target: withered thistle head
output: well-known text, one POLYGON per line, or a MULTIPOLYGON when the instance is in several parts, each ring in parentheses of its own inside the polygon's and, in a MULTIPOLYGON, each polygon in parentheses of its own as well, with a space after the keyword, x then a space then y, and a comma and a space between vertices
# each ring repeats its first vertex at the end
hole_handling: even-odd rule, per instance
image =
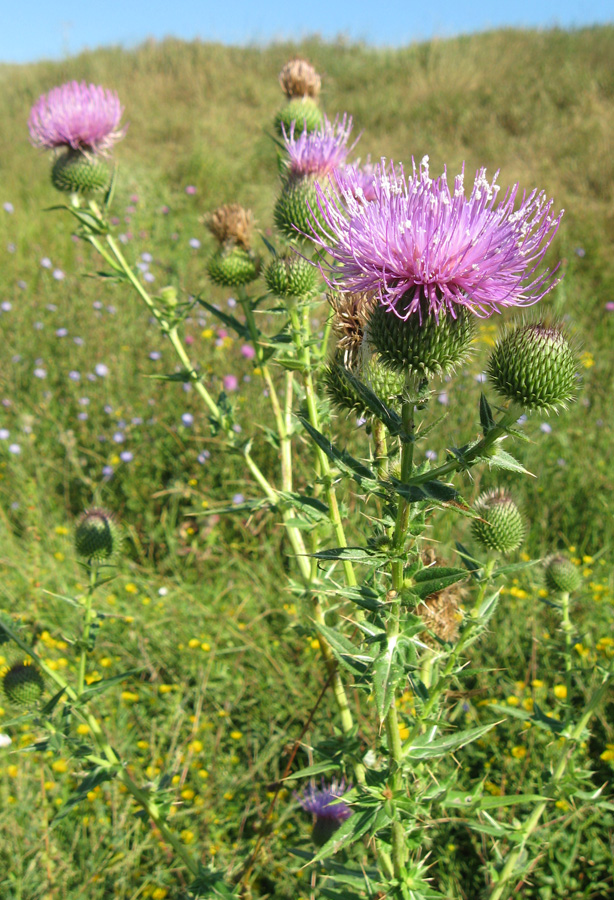
MULTIPOLYGON (((417 606, 415 611, 421 618, 431 634, 422 634, 421 638, 428 646, 437 647, 437 642, 433 636, 444 642, 455 642, 458 636, 459 628, 462 617, 459 607, 463 597, 466 592, 463 586, 458 583, 428 596, 417 606)), ((423 554, 423 562, 427 565, 445 565, 430 547, 423 554)))
POLYGON ((308 97, 317 98, 320 92, 321 82, 320 77, 312 65, 303 58, 295 58, 286 63, 279 74, 279 82, 288 99, 308 97))
POLYGON ((337 339, 337 350, 342 356, 344 365, 350 370, 356 368, 360 361, 363 338, 366 324, 376 304, 376 299, 372 293, 348 293, 330 292, 327 297, 334 314, 332 325, 332 329, 337 339))
POLYGON ((205 218, 205 224, 221 245, 231 241, 249 250, 251 234, 254 222, 251 210, 246 210, 238 203, 223 205, 205 218))

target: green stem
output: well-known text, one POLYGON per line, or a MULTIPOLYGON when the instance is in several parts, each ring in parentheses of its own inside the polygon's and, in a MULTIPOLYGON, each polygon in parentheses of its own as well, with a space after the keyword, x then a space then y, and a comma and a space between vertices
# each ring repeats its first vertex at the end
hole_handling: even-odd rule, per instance
MULTIPOLYGON (((505 889, 514 873, 518 860, 523 852, 528 840, 538 824, 549 801, 545 800, 540 802, 534 809, 521 830, 515 847, 509 855, 499 877, 497 884, 489 896, 489 900, 500 900, 510 893, 505 889)), ((608 674, 585 708, 582 717, 569 736, 568 741, 559 758, 549 783, 550 790, 557 785, 563 777, 574 748, 574 744, 580 741, 591 717, 605 695, 611 681, 611 674, 608 674)))
POLYGON ((572 657, 572 646, 573 630, 570 618, 570 602, 569 592, 563 592, 560 597, 562 609, 562 626, 565 638, 565 660, 566 696, 567 714, 571 715, 572 675, 572 668, 573 664, 572 657))
POLYGON ((380 478, 386 478, 388 469, 388 458, 386 429, 383 423, 376 419, 373 422, 374 459, 377 471, 380 478))
POLYGON ((82 638, 78 671, 77 690, 78 697, 82 695, 85 685, 85 672, 91 625, 92 600, 94 592, 97 586, 97 572, 90 560, 89 577, 89 585, 85 600, 82 638))

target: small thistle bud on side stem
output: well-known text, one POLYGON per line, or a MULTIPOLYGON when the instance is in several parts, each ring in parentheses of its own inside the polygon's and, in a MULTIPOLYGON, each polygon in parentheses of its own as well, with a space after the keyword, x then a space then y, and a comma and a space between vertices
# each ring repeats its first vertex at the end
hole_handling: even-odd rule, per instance
POLYGON ((27 659, 13 663, 10 667, 5 667, 0 674, 3 691, 8 701, 14 705, 24 707, 32 707, 36 705, 44 691, 44 680, 39 668, 27 659))
POLYGON ((556 555, 551 557, 546 561, 545 572, 545 578, 546 584, 549 590, 555 593, 573 593, 581 586, 581 577, 577 569, 571 561, 566 557, 562 555, 556 555))
POLYGON ((81 516, 75 531, 75 548, 78 555, 92 564, 111 564, 118 558, 122 551, 123 539, 122 529, 113 514, 103 509, 92 509, 81 516))
POLYGON ((503 554, 509 553, 521 546, 525 533, 525 525, 521 514, 511 496, 503 489, 495 489, 480 495, 474 503, 474 509, 481 519, 473 519, 472 530, 474 538, 485 547, 503 554))

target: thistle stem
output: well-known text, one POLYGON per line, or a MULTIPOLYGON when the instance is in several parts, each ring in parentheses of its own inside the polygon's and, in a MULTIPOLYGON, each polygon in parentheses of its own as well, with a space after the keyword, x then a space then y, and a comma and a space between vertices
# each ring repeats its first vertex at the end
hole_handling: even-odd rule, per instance
POLYGON ((82 637, 78 670, 77 691, 78 696, 82 695, 85 685, 85 676, 86 664, 91 624, 92 601, 94 592, 97 586, 97 572, 90 560, 89 567, 89 585, 85 600, 82 637))
POLYGON ((567 714, 571 714, 572 674, 572 669, 573 665, 572 658, 572 648, 573 630, 570 618, 570 599, 569 592, 562 592, 560 599, 562 610, 562 626, 565 638, 565 664, 566 694, 567 714))

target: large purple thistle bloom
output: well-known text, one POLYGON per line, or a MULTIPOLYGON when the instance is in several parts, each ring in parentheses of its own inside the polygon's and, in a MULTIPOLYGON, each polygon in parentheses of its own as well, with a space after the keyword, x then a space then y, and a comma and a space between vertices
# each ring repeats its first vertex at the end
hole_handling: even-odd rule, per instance
POLYGON ((304 810, 314 815, 319 819, 328 819, 340 823, 353 814, 349 806, 340 800, 351 786, 346 784, 345 779, 338 781, 334 779, 328 784, 322 779, 320 788, 316 788, 312 783, 297 799, 304 810))
POLYGON ((115 92, 96 85, 73 81, 55 88, 40 97, 32 108, 28 123, 32 144, 47 149, 63 147, 87 153, 107 154, 115 142, 123 137, 126 129, 118 127, 124 110, 115 92))
POLYGON ((558 283, 553 270, 535 274, 559 226, 562 212, 555 218, 551 212, 553 201, 535 190, 529 195, 523 194, 518 209, 514 210, 519 185, 514 185, 497 204, 497 174, 489 184, 484 169, 478 170, 470 197, 466 198, 463 186, 464 171, 455 178, 454 193, 449 190, 445 173, 435 180, 430 178, 426 156, 408 178, 400 167, 381 161, 372 184, 373 200, 361 196, 362 176, 350 167, 332 177, 327 189, 317 186, 319 208, 326 225, 314 231, 310 238, 330 254, 334 261, 322 272, 330 287, 353 292, 375 292, 383 305, 404 320, 415 312, 439 315, 440 311, 455 316, 460 305, 485 318, 505 307, 525 307, 538 301, 558 283))
POLYGON ((348 153, 355 145, 358 138, 350 148, 347 146, 352 127, 352 118, 344 114, 342 118, 336 117, 333 123, 324 116, 324 123, 316 130, 309 133, 306 129, 297 137, 295 133, 296 123, 292 123, 288 135, 282 125, 284 141, 289 158, 288 173, 294 177, 314 176, 320 178, 327 176, 344 163, 348 153))

